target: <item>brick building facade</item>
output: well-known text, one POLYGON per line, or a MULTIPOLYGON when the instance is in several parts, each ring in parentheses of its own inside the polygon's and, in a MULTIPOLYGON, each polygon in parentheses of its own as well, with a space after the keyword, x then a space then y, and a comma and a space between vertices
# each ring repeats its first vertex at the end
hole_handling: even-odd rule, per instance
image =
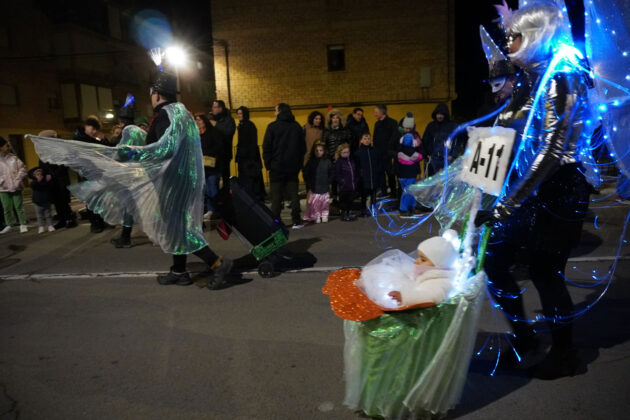
POLYGON ((298 108, 320 108, 327 105, 348 106, 355 104, 424 104, 450 101, 455 98, 454 81, 454 1, 412 0, 385 1, 367 0, 321 0, 315 1, 265 0, 254 2, 242 1, 212 0, 212 34, 215 41, 214 56, 217 97, 230 102, 233 109, 243 104, 255 109, 268 109, 283 100, 298 108), (343 62, 342 70, 330 71, 330 54, 341 54, 343 62))

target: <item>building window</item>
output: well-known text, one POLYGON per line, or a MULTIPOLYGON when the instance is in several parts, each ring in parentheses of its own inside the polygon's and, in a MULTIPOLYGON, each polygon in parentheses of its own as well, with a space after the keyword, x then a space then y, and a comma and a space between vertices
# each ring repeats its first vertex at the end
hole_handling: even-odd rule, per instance
POLYGON ((18 104, 17 90, 15 86, 9 85, 0 84, 0 105, 12 105, 14 106, 18 104))
POLYGON ((335 45, 328 45, 327 49, 327 53, 328 71, 341 71, 345 70, 345 46, 342 44, 337 44, 335 45))

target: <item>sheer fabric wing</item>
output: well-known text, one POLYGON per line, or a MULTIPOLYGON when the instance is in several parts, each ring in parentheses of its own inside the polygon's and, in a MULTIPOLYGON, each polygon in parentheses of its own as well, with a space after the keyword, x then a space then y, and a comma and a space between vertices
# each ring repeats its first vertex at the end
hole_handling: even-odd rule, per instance
POLYGON ((108 224, 121 224, 125 213, 131 216, 153 242, 159 244, 164 252, 176 254, 190 254, 206 245, 202 229, 203 192, 204 180, 199 135, 193 119, 183 105, 176 103, 164 107, 171 121, 171 125, 158 142, 145 146, 134 146, 122 145, 115 148, 73 141, 31 136, 37 152, 42 160, 71 167, 88 180, 68 187, 72 193, 85 202, 89 209, 101 215, 108 224))

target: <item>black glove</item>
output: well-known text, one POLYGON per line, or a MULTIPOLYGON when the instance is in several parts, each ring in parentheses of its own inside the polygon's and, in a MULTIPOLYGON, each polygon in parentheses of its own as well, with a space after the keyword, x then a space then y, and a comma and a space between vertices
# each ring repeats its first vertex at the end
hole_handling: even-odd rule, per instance
POLYGON ((510 209, 504 205, 500 203, 496 207, 491 210, 479 210, 476 215, 475 220, 475 226, 478 227, 486 223, 493 224, 504 220, 511 215, 510 209))
POLYGON ((476 227, 478 227, 486 223, 490 223, 493 224, 496 220, 495 216, 493 211, 483 210, 479 210, 476 215, 474 222, 476 227))

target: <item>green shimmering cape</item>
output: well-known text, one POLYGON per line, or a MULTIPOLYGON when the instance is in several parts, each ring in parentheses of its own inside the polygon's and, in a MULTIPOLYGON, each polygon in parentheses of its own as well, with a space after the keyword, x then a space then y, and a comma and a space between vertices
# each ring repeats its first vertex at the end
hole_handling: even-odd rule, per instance
POLYGON ((161 138, 155 143, 143 147, 124 144, 113 147, 81 142, 34 136, 30 136, 40 157, 44 161, 71 167, 88 180, 68 187, 75 196, 86 203, 89 209, 101 215, 106 222, 112 224, 122 224, 126 214, 130 215, 153 242, 160 245, 164 252, 175 254, 189 254, 204 247, 207 243, 203 235, 202 224, 204 176, 199 132, 193 118, 181 103, 172 103, 163 108, 167 113, 171 123, 161 138))

